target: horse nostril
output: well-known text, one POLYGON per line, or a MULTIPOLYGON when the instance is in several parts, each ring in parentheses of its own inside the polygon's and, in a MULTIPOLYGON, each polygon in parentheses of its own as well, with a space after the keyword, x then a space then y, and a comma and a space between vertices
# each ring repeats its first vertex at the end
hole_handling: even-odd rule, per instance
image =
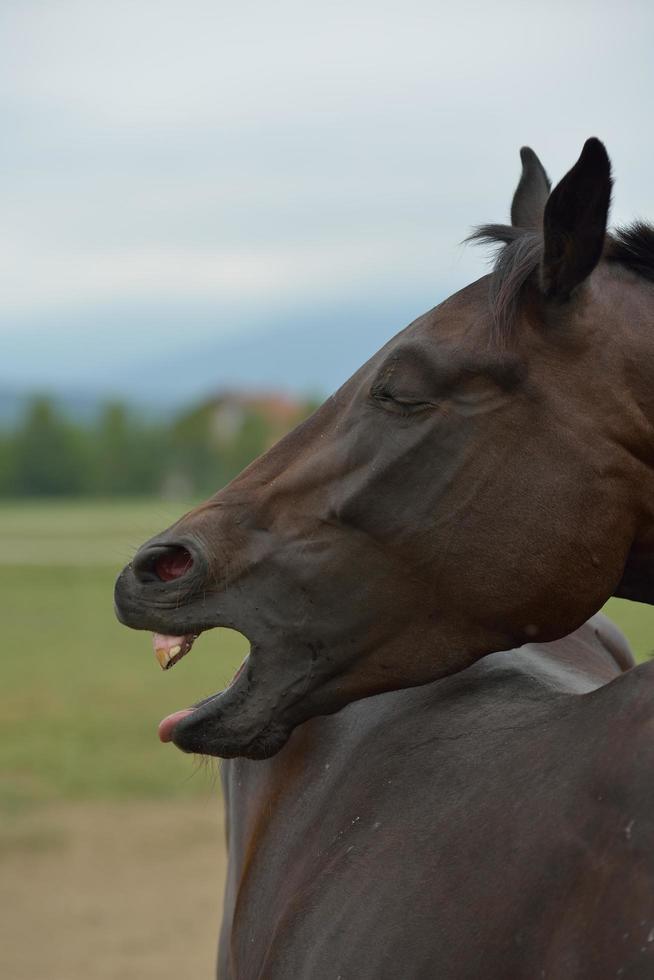
POLYGON ((180 546, 171 546, 154 560, 151 567, 155 575, 162 581, 171 581, 182 577, 189 571, 193 564, 193 559, 188 550, 180 546))
POLYGON ((195 563, 192 553, 186 548, 181 545, 156 543, 146 546, 137 553, 131 564, 132 571, 138 581, 145 585, 160 582, 170 582, 184 577, 191 569, 195 563))

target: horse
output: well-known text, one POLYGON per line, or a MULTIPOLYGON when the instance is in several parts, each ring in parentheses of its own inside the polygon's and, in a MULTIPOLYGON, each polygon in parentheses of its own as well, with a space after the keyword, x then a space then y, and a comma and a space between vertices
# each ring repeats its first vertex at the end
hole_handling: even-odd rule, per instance
POLYGON ((234 758, 222 766, 229 856, 217 974, 219 980, 605 980, 618 977, 651 980, 654 970, 654 664, 628 670, 633 661, 619 636, 598 615, 568 638, 487 656, 465 670, 426 685, 381 694, 354 702, 337 714, 314 719, 296 728, 284 749, 265 762, 234 758))
MULTIPOLYGON (((287 784, 304 800, 302 774, 341 745, 387 817, 424 790, 439 833, 436 790, 450 800, 450 817, 470 834, 480 825, 463 819, 425 754, 406 755, 399 716, 437 752, 440 765, 453 746, 454 786, 458 767, 477 774, 476 758, 490 764, 483 736, 469 740, 455 713, 444 711, 443 692, 451 692, 469 722, 468 708, 509 762, 497 771, 507 789, 485 813, 483 840, 510 861, 496 834, 505 833, 521 858, 506 878, 509 891, 520 883, 519 869, 537 856, 528 820, 510 821, 518 800, 533 792, 546 821, 553 820, 550 797, 594 825, 596 814, 580 786, 600 784, 609 795, 614 766, 604 780, 600 756, 589 758, 593 737, 612 745, 623 731, 636 736, 621 697, 644 726, 648 669, 629 671, 594 690, 549 692, 541 739, 521 741, 531 708, 539 716, 539 698, 500 672, 507 698, 488 676, 508 655, 530 677, 529 653, 577 631, 613 595, 654 603, 654 395, 654 291, 654 229, 642 223, 607 233, 612 168, 604 145, 591 137, 576 163, 554 189, 533 150, 522 148, 522 174, 511 205, 511 225, 483 225, 473 237, 499 246, 494 270, 422 316, 390 341, 311 416, 221 491, 141 547, 116 582, 115 605, 119 619, 130 627, 152 631, 159 662, 168 669, 189 652, 198 635, 218 624, 238 630, 250 640, 251 651, 227 689, 163 720, 159 736, 183 750, 233 760, 223 766, 230 809, 230 878, 234 901, 223 926, 223 951, 246 921, 255 960, 221 967, 223 977, 333 977, 328 946, 321 941, 285 964, 280 932, 270 933, 272 891, 256 920, 243 908, 247 881, 261 879, 261 855, 251 848, 252 821, 260 828, 270 821, 287 784), (397 791, 385 788, 355 756, 360 748, 370 767, 381 761, 346 732, 351 725, 384 734, 385 752, 407 771, 397 791), (520 704, 513 740, 496 741, 498 718, 512 715, 513 693, 520 704), (249 795, 234 790, 235 773, 248 773, 249 795), (528 774, 530 757, 543 779, 537 788, 528 774), (421 699, 434 697, 438 708, 423 713, 421 699), (576 745, 585 746, 579 768, 572 765, 576 745), (557 792, 557 765, 569 795, 557 792)), ((422 825, 425 866, 431 868, 428 851, 451 858, 446 934, 405 962, 399 928, 407 926, 428 879, 414 873, 410 821, 399 822, 390 839, 409 860, 388 866, 388 843, 374 853, 382 866, 352 862, 347 887, 326 900, 306 886, 316 867, 309 837, 293 848, 298 807, 274 837, 285 864, 273 887, 275 895, 304 872, 303 911, 285 891, 283 922, 352 908, 351 893, 364 905, 347 945, 358 942, 373 966, 345 957, 342 977, 479 977, 463 954, 456 922, 486 935, 503 893, 501 862, 485 891, 479 875, 470 878, 491 903, 475 901, 475 926, 462 907, 473 893, 455 888, 455 877, 472 867, 473 840, 445 833, 445 852, 422 825), (389 935, 398 952, 387 968, 373 954, 389 935), (404 907, 394 906, 399 925, 392 930, 388 905, 395 888, 404 907), (452 958, 433 959, 436 945, 451 942, 452 958)), ((614 808, 621 818, 632 809, 631 847, 646 820, 635 783, 628 782, 614 808)), ((315 826, 349 801, 333 781, 330 798, 305 795, 315 826)), ((596 897, 591 874, 568 905, 585 916, 596 897)), ((583 869, 583 836, 570 841, 565 867, 583 869)), ((524 923, 522 950, 542 948, 524 923)), ((566 953, 573 930, 555 921, 566 953)), ((636 882, 624 907, 633 910, 642 896, 636 882)), ((641 770, 627 751, 620 757, 630 775, 641 770)), ((565 828, 544 842, 566 848, 565 828)), ((483 972, 483 976, 538 976, 532 973, 483 972)), ((510 902, 523 908, 526 892, 518 889, 510 902)), ((649 758, 644 742, 637 740, 639 758, 649 758)), ((576 887, 574 876, 565 884, 570 898, 576 887)), ((650 957, 647 936, 639 963, 650 957)), ((648 868, 641 892, 652 882, 648 868)))

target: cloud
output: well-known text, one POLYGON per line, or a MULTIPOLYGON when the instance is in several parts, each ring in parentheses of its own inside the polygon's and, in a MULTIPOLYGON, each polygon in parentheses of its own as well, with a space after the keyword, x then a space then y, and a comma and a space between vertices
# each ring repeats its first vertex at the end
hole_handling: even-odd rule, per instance
MULTIPOLYGON (((484 271, 483 256, 462 252, 458 244, 475 222, 504 219, 519 169, 517 150, 522 143, 534 144, 554 178, 570 167, 587 135, 606 139, 617 175, 615 218, 654 213, 651 167, 653 142, 640 93, 651 90, 654 74, 650 54, 654 7, 637 1, 618 11, 592 2, 458 3, 337 0, 327 5, 256 0, 133 0, 109 4, 93 0, 8 0, 0 9, 0 108, 5 130, 0 173, 0 334, 13 339, 16 364, 27 317, 64 335, 80 310, 112 305, 167 305, 210 303, 253 312, 355 293, 425 291, 429 282, 451 290, 484 271)), ((255 315, 235 317, 242 329, 255 329, 255 315)), ((186 327, 190 343, 196 328, 190 315, 186 327)))
POLYGON ((206 248, 121 248, 112 250, 37 252, 29 242, 21 245, 7 239, 0 241, 0 288, 6 327, 16 315, 30 314, 62 304, 69 310, 122 300, 139 302, 157 296, 170 300, 194 302, 212 301, 229 305, 246 297, 250 307, 279 306, 294 300, 324 299, 336 285, 341 292, 350 293, 355 286, 379 281, 380 274, 391 267, 399 283, 411 277, 436 278, 428 260, 434 248, 434 239, 421 243, 414 234, 410 249, 399 247, 393 238, 360 237, 346 242, 320 241, 302 246, 296 245, 259 247, 254 245, 241 251, 206 248), (32 290, 38 282, 38 293, 32 290))

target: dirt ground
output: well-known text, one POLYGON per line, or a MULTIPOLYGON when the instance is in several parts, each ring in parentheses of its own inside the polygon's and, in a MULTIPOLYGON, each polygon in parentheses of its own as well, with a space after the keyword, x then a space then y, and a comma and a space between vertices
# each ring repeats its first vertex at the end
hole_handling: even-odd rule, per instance
POLYGON ((219 798, 194 802, 148 802, 67 804, 4 820, 0 830, 0 976, 5 980, 175 980, 213 978, 225 868, 222 804, 219 798))

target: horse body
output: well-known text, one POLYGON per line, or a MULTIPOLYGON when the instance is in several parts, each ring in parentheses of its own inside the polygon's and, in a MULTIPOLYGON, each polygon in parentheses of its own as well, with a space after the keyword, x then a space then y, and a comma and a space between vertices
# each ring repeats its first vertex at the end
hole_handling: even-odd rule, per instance
POLYGON ((486 226, 477 236, 503 246, 492 274, 458 292, 393 338, 309 418, 222 490, 141 547, 115 584, 116 613, 127 626, 154 631, 157 657, 166 668, 188 653, 198 634, 219 625, 238 629, 251 641, 250 655, 228 688, 163 720, 159 736, 185 750, 233 760, 224 767, 230 830, 230 866, 221 954, 221 980, 310 980, 586 978, 654 976, 651 751, 652 667, 619 673, 629 660, 604 633, 602 643, 583 625, 613 594, 654 603, 654 227, 639 225, 610 236, 606 231, 612 173, 604 145, 592 138, 554 191, 534 153, 522 150, 523 174, 512 203, 512 226, 486 226))
POLYGON ((459 980, 651 978, 654 973, 654 786, 650 778, 654 756, 652 703, 654 664, 621 674, 628 662, 604 623, 591 622, 564 640, 493 655, 451 678, 355 702, 336 715, 312 720, 297 728, 281 753, 262 763, 239 758, 222 763, 228 821, 229 865, 218 973, 220 980, 459 980))

